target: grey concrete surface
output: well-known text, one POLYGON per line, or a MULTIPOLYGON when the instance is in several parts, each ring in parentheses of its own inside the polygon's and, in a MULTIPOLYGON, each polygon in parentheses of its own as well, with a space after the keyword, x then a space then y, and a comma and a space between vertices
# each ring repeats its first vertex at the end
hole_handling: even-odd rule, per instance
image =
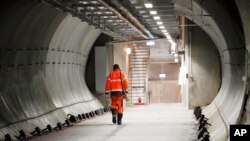
POLYGON ((171 141, 190 141, 194 139, 194 133, 195 133, 193 129, 194 125, 194 120, 192 110, 188 110, 183 104, 153 104, 146 106, 130 107, 125 109, 123 121, 123 125, 120 126, 112 124, 111 119, 111 113, 108 113, 105 115, 81 122, 77 124, 72 127, 59 132, 46 135, 34 139, 31 141, 43 141, 47 140, 52 141, 109 141, 171 141))
POLYGON ((192 107, 199 106, 205 106, 211 103, 214 99, 218 93, 219 90, 221 86, 221 70, 220 57, 216 47, 213 42, 200 27, 189 27, 188 29, 188 33, 187 33, 190 37, 189 41, 191 41, 190 46, 186 50, 188 53, 187 57, 190 59, 187 59, 189 66, 188 64, 189 71, 188 69, 189 77, 189 107, 194 108, 192 107))
MULTIPOLYGON (((250 4, 249 1, 245 0, 239 0, 235 1, 237 4, 240 15, 242 20, 243 28, 245 36, 246 49, 248 50, 248 53, 247 56, 249 60, 250 46, 250 25, 249 27, 250 20, 249 15, 250 11, 249 6, 250 8, 250 4)), ((250 98, 248 97, 245 107, 244 116, 241 122, 243 124, 250 124, 250 98)), ((248 65, 247 69, 248 73, 249 76, 249 68, 250 64, 246 64, 248 65)), ((246 85, 246 87, 249 87, 249 82, 247 82, 246 85)), ((249 91, 247 91, 248 94, 249 96, 249 91)))

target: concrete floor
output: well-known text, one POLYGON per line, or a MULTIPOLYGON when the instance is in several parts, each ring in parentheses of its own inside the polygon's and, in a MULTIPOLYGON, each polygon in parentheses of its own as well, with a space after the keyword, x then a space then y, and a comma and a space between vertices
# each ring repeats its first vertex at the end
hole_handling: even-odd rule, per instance
POLYGON ((123 121, 123 125, 120 126, 112 124, 111 119, 111 115, 110 113, 88 120, 79 123, 70 128, 67 128, 61 131, 56 132, 44 135, 31 140, 36 141, 75 141, 190 141, 194 139, 194 135, 195 131, 193 129, 194 120, 192 110, 188 110, 183 104, 152 104, 154 105, 142 106, 130 107, 125 109, 123 121))

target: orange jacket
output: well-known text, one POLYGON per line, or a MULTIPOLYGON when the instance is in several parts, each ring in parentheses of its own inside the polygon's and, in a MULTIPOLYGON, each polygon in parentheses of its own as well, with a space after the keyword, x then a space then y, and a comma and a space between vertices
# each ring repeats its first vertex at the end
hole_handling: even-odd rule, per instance
POLYGON ((109 74, 107 78, 105 88, 107 93, 108 92, 119 92, 119 91, 121 92, 123 90, 128 90, 128 83, 127 76, 119 69, 115 69, 114 71, 109 74), (123 87, 122 88, 121 81, 122 80, 123 87))

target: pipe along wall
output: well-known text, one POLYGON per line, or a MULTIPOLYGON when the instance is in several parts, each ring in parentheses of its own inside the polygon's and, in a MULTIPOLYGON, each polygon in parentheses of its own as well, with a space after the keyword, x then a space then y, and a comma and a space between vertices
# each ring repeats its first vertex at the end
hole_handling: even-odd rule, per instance
POLYGON ((38 2, 37 1, 16 1, 11 5, 7 5, 1 9, 0 26, 0 41, 1 45, 0 52, 0 108, 0 141, 5 134, 16 135, 20 129, 29 133, 37 127, 44 128, 49 124, 54 127, 59 122, 63 122, 68 113, 75 115, 83 113, 87 113, 93 111, 103 108, 99 101, 91 94, 86 85, 84 75, 88 54, 94 42, 99 35, 100 31, 75 17, 58 10, 54 7, 38 2))

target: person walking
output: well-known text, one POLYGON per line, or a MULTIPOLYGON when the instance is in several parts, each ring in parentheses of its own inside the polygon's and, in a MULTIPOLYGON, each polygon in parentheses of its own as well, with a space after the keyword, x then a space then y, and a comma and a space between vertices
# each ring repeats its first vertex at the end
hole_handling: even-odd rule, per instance
POLYGON ((125 95, 125 92, 127 95, 128 91, 128 82, 126 74, 120 70, 120 68, 118 64, 114 64, 116 65, 113 65, 113 71, 109 73, 109 74, 106 81, 105 88, 106 92, 105 93, 106 95, 110 94, 111 99, 112 103, 111 101, 112 122, 115 124, 121 125, 122 124, 123 110, 123 99, 125 95))

